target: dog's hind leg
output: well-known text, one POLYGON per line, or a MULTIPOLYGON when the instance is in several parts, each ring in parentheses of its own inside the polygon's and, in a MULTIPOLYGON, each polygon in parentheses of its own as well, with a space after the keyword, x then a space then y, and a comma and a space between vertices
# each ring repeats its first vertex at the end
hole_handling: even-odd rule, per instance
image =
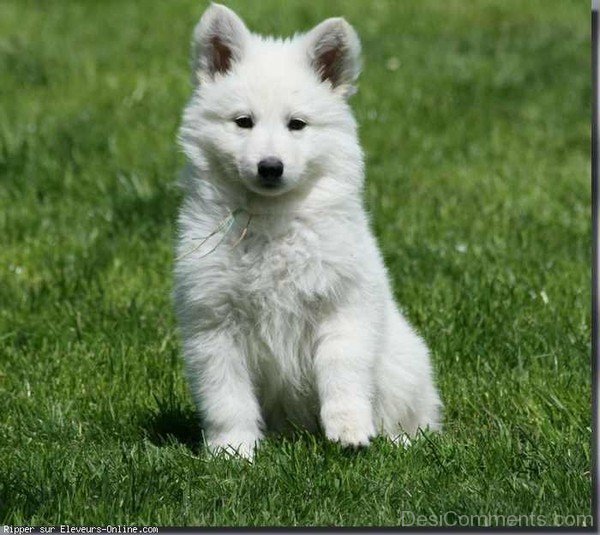
POLYGON ((409 437, 415 436, 419 429, 439 430, 441 426, 439 421, 440 417, 441 403, 436 389, 434 385, 428 350, 425 344, 396 309, 394 304, 390 304, 389 309, 390 319, 386 342, 375 368, 376 395, 375 400, 375 416, 378 432, 387 436, 395 442, 406 445, 410 444, 409 437))

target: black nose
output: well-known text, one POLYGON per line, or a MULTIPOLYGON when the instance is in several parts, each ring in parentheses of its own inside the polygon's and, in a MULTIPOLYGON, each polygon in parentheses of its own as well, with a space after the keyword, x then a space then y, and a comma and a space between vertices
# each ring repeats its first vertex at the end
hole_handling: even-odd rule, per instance
POLYGON ((274 157, 268 157, 261 160, 258 164, 258 175, 260 176, 262 184, 268 186, 276 186, 280 181, 284 167, 283 163, 278 159, 274 157))

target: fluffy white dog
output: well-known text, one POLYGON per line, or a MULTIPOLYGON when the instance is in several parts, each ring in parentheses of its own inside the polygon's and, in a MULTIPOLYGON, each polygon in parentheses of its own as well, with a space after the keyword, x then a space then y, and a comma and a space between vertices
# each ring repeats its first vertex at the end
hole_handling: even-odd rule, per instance
POLYGON ((188 160, 183 179, 186 195, 179 217, 175 294, 189 381, 202 416, 206 442, 212 451, 230 451, 250 458, 263 434, 296 426, 314 430, 321 428, 329 439, 351 447, 366 446, 377 433, 403 441, 421 428, 438 429, 440 402, 434 383, 426 345, 402 316, 393 299, 387 273, 363 207, 363 155, 357 139, 357 127, 347 101, 360 71, 360 42, 353 28, 342 18, 327 19, 306 34, 283 40, 252 35, 234 11, 215 3, 209 7, 194 30, 192 56, 194 91, 184 113, 179 139, 188 160))

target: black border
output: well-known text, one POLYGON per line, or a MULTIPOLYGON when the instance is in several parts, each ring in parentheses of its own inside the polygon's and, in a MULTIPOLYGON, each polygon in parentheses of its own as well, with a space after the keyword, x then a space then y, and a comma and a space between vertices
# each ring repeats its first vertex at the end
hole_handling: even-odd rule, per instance
POLYGON ((599 126, 598 89, 599 34, 598 19, 599 0, 593 0, 591 16, 591 48, 592 94, 591 120, 592 124, 591 139, 591 181, 592 207, 591 211, 592 229, 592 345, 591 363, 592 383, 592 512, 594 518, 594 525, 596 532, 598 528, 598 461, 597 457, 598 447, 598 362, 599 358, 598 349, 598 314, 600 303, 598 292, 598 274, 599 260, 598 237, 598 207, 599 203, 598 174, 598 159, 599 155, 598 130, 599 126))

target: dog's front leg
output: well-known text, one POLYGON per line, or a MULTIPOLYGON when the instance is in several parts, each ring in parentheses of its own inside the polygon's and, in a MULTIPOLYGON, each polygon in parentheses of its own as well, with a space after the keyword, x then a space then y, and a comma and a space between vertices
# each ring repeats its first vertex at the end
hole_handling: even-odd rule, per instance
POLYGON ((357 307, 337 311, 325 320, 320 329, 319 340, 315 356, 315 369, 320 402, 320 413, 322 426, 327 437, 346 446, 356 447, 368 445, 370 439, 375 433, 373 418, 372 397, 373 384, 372 374, 373 344, 373 334, 357 307))
POLYGON ((231 336, 224 330, 212 330, 187 339, 184 344, 188 374, 193 394, 202 412, 205 438, 209 449, 215 453, 223 451, 252 459, 256 445, 262 437, 262 421, 259 404, 255 396, 244 356, 231 336))

